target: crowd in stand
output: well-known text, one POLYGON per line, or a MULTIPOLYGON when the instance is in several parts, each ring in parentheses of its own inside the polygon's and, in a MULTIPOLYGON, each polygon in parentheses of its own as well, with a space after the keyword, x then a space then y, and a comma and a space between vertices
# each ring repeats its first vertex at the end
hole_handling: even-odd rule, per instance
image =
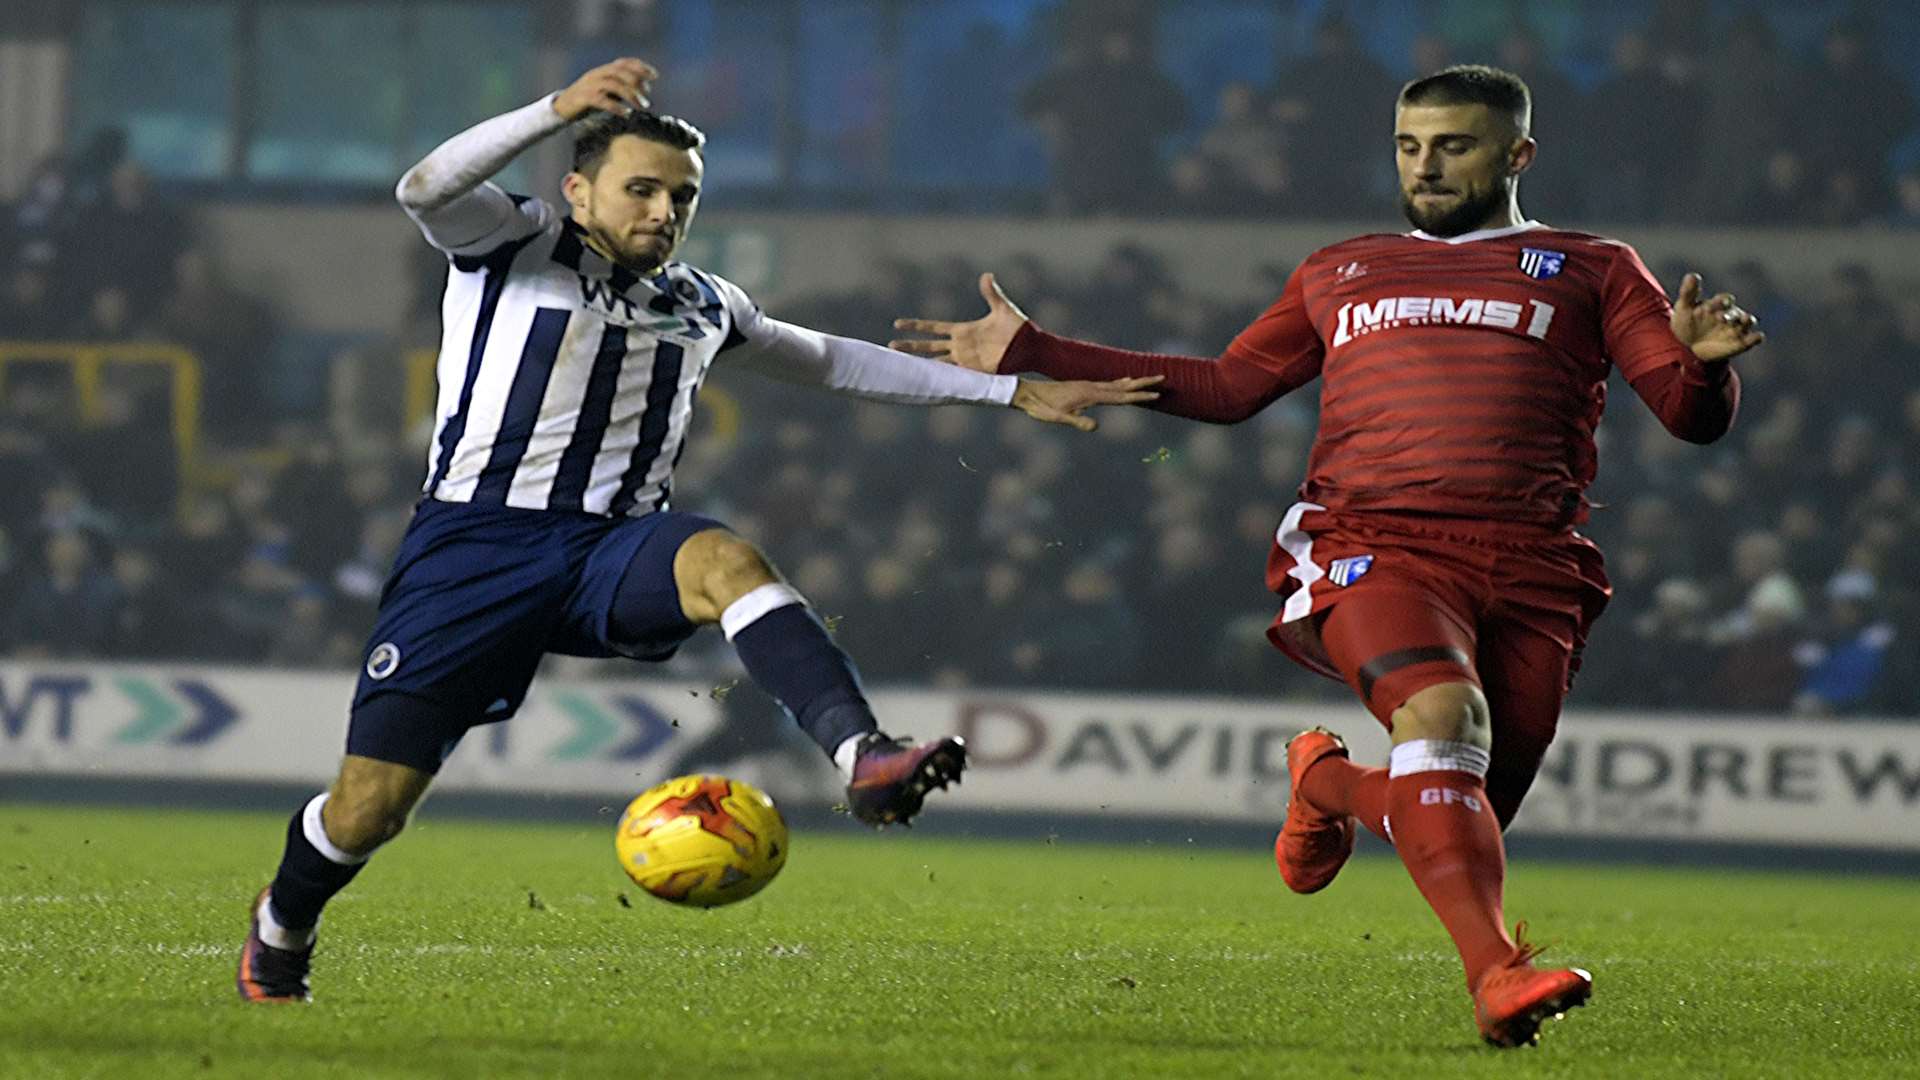
MULTIPOLYGON (((279 409, 272 311, 225 280, 174 204, 158 199, 122 139, 107 133, 40 169, 0 226, 0 340, 171 341, 192 349, 204 369, 202 460, 184 477, 170 426, 170 384, 160 371, 113 367, 85 401, 69 367, 16 360, 0 364, 0 657, 149 659, 349 667, 358 664, 383 579, 417 493, 424 432, 401 414, 394 342, 344 352, 324 364, 324 408, 279 409)), ((1199 426, 1139 410, 1107 411, 1091 436, 1035 424, 1012 410, 898 408, 790 392, 722 366, 712 383, 742 406, 737 430, 702 421, 676 486, 676 506, 715 515, 761 543, 831 621, 872 682, 1337 697, 1342 691, 1286 664, 1264 640, 1276 604, 1262 583, 1266 550, 1299 479, 1316 420, 1311 388, 1236 427, 1199 426)), ((1614 386, 1589 532, 1607 552, 1617 594, 1588 651, 1575 695, 1585 705, 1904 715, 1920 700, 1920 565, 1900 553, 1920 525, 1919 292, 1842 265, 1818 291, 1783 292, 1761 262, 1698 267, 1762 317, 1769 344, 1739 360, 1748 402, 1732 435, 1704 450, 1672 440, 1622 385, 1614 386)), ((1835 23, 1816 69, 1786 81, 1754 75, 1774 49, 1764 23, 1748 21, 1704 44, 1690 27, 1654 25, 1620 39, 1614 73, 1586 94, 1535 61, 1537 42, 1517 30, 1499 56, 1533 82, 1544 141, 1578 114, 1607 130, 1584 161, 1566 139, 1565 183, 1529 183, 1529 210, 1585 216, 1848 222, 1901 210, 1920 220, 1920 175, 1894 181, 1887 154, 1912 117, 1903 90, 1873 62, 1862 23, 1835 23)), ((1314 53, 1269 87, 1228 86, 1217 125, 1172 165, 1172 187, 1196 209, 1265 213, 1306 200, 1339 212, 1377 209, 1378 106, 1394 85, 1331 20, 1314 53)), ((1029 115, 1058 133, 1098 130, 1082 149, 1057 143, 1067 207, 1111 210, 1156 187, 1146 146, 1179 114, 1150 103, 1173 99, 1124 23, 1078 37, 1088 47, 1028 94, 1029 115), (1113 77, 1131 83, 1142 107, 1076 114, 1080 91, 1113 77)), ((1212 355, 1258 311, 1186 290, 1149 250, 1121 246, 1093 274, 1068 280, 1035 256, 997 266, 1002 281, 1048 329, 1132 347, 1212 355)), ((850 336, 883 337, 896 314, 967 317, 977 305, 972 266, 904 263, 881 268, 886 287, 811 297, 774 314, 850 336)), ((441 263, 424 247, 419 303, 405 344, 433 343, 441 263)), ((1421 39, 1420 70, 1446 61, 1444 42, 1421 39)), ((724 653, 711 634, 692 660, 724 653)), ((1277 295, 1287 267, 1272 267, 1267 293, 1277 295)))
POLYGON ((1589 220, 1844 224, 1872 221, 1920 222, 1920 124, 1911 87, 1880 59, 1874 23, 1866 17, 1839 18, 1826 27, 1812 56, 1787 50, 1763 11, 1717 21, 1696 2, 1668 0, 1649 23, 1619 31, 1603 70, 1578 81, 1525 22, 1511 23, 1491 50, 1464 58, 1440 32, 1420 35, 1398 71, 1379 64, 1353 27, 1336 15, 1320 24, 1310 53, 1280 58, 1271 83, 1229 82, 1212 102, 1189 102, 1153 55, 1154 5, 1138 3, 1067 5, 1080 16, 1057 65, 1026 90, 1022 111, 1049 142, 1055 211, 1097 213, 1181 210, 1206 214, 1342 218, 1372 216, 1392 198, 1388 129, 1391 102, 1402 82, 1465 59, 1492 62, 1522 75, 1535 97, 1533 131, 1543 149, 1532 171, 1530 209, 1545 217, 1589 220))
MULTIPOLYGON (((720 365, 713 386, 742 406, 738 430, 704 427, 682 465, 676 505, 716 515, 760 542, 813 600, 875 683, 1086 688, 1292 696, 1338 695, 1338 689, 1293 669, 1264 642, 1275 605, 1261 579, 1273 528, 1292 499, 1315 423, 1310 389, 1233 428, 1196 425, 1139 410, 1108 410, 1091 436, 1033 423, 1015 411, 952 407, 923 411, 792 392, 720 365)), ((1920 297, 1843 265, 1820 294, 1787 296, 1758 262, 1708 270, 1763 317, 1770 343, 1740 360, 1748 404, 1732 436, 1705 450, 1674 441, 1621 386, 1603 428, 1602 472, 1589 531, 1607 551, 1618 594, 1592 645, 1575 693, 1587 705, 1887 714, 1912 712, 1920 569, 1900 551, 1920 525, 1920 393, 1906 376, 1920 363, 1920 297)), ((165 384, 110 376, 91 421, 82 424, 67 369, 11 364, 0 397, 0 650, 10 657, 166 659, 347 667, 357 664, 386 568, 417 492, 421 432, 372 407, 396 395, 364 384, 367 372, 396 368, 384 355, 335 359, 326 415, 287 421, 225 387, 209 396, 206 433, 221 467, 183 489, 166 424, 165 384)), ((153 228, 151 256, 124 281, 88 262, 77 205, 126 211, 145 197, 134 167, 119 163, 99 192, 52 195, 48 185, 12 208, 6 336, 171 337, 203 350, 217 381, 248 364, 214 310, 272 322, 224 284, 164 206, 127 215, 125 229, 153 228), (94 322, 122 289, 141 319, 94 322)), ((1130 346, 1210 355, 1255 313, 1188 294, 1149 251, 1122 246, 1085 280, 1060 279, 1035 257, 1000 267, 1002 281, 1050 329, 1130 346)), ((892 288, 814 297, 775 314, 828 330, 879 337, 898 312, 964 316, 973 307, 972 266, 901 264, 884 268, 892 288)), ((430 314, 437 259, 421 282, 430 314)))

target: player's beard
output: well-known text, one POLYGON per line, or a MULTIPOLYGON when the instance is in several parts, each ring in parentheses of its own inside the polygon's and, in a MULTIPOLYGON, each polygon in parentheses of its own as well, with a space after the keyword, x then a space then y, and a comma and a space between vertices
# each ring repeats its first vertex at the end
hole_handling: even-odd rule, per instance
POLYGON ((636 244, 625 242, 611 230, 591 219, 587 226, 587 232, 595 247, 617 264, 639 275, 650 276, 659 270, 672 256, 676 245, 671 240, 664 246, 646 243, 636 244))
POLYGON ((1433 236, 1452 237, 1475 231, 1495 216, 1511 197, 1507 184, 1498 183, 1478 194, 1468 192, 1459 203, 1448 209, 1429 211, 1422 210, 1405 190, 1401 190, 1401 206, 1405 217, 1415 228, 1433 236))

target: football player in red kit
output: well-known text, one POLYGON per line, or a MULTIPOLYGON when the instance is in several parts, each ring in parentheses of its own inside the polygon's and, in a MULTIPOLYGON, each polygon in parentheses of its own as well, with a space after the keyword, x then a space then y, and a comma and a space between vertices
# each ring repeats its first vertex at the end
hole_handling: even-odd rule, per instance
POLYGON ((1503 924, 1504 829, 1530 786, 1549 743, 1587 632, 1611 595, 1597 548, 1580 534, 1610 364, 1676 437, 1707 444, 1729 430, 1740 388, 1727 360, 1762 342, 1753 318, 1724 293, 1704 300, 1698 275, 1686 275, 1672 304, 1629 245, 1547 226, 1520 214, 1517 181, 1535 157, 1528 90, 1518 77, 1488 67, 1462 65, 1410 83, 1398 97, 1394 134, 1402 207, 1415 232, 1363 236, 1314 252, 1294 271, 1280 299, 1214 359, 1136 353, 1053 336, 1032 325, 986 274, 980 282, 990 313, 971 323, 900 319, 898 328, 934 336, 894 346, 993 373, 1036 372, 1067 380, 1163 375, 1158 410, 1214 423, 1235 423, 1320 377, 1320 424, 1299 498, 1279 526, 1267 578, 1284 603, 1269 633, 1275 645, 1306 668, 1344 680, 1392 735, 1388 767, 1359 767, 1330 731, 1305 731, 1288 745, 1293 790, 1276 852, 1286 884, 1304 894, 1326 887, 1352 852, 1356 823, 1390 842, 1459 948, 1482 1037, 1500 1047, 1533 1043, 1541 1022, 1587 1000, 1592 977, 1578 968, 1542 969, 1503 924))

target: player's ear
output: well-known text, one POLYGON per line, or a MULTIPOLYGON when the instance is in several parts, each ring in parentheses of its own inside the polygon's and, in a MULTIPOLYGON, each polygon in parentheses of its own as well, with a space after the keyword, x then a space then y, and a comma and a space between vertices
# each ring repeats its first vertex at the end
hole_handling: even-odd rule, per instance
POLYGON ((588 198, 591 182, 577 171, 569 171, 563 178, 561 184, 562 192, 568 203, 576 210, 584 212, 587 208, 588 198))
POLYGON ((1528 136, 1517 141, 1510 147, 1508 170, 1510 175, 1518 175, 1530 166, 1537 154, 1537 142, 1528 136))

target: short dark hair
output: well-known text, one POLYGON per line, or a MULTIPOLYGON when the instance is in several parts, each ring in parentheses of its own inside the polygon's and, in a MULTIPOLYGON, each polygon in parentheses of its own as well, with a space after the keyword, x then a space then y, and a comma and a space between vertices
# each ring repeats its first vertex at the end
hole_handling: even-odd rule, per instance
POLYGON ((621 136, 632 135, 680 150, 699 151, 707 140, 704 133, 688 121, 644 110, 623 114, 602 113, 577 125, 573 149, 572 170, 590 177, 596 174, 604 160, 613 141, 621 136))
POLYGON ((1485 65, 1466 64, 1451 66, 1433 74, 1407 83, 1401 90, 1398 100, 1399 105, 1483 105, 1509 115, 1519 136, 1525 137, 1529 131, 1531 116, 1531 94, 1524 81, 1514 73, 1485 65))

